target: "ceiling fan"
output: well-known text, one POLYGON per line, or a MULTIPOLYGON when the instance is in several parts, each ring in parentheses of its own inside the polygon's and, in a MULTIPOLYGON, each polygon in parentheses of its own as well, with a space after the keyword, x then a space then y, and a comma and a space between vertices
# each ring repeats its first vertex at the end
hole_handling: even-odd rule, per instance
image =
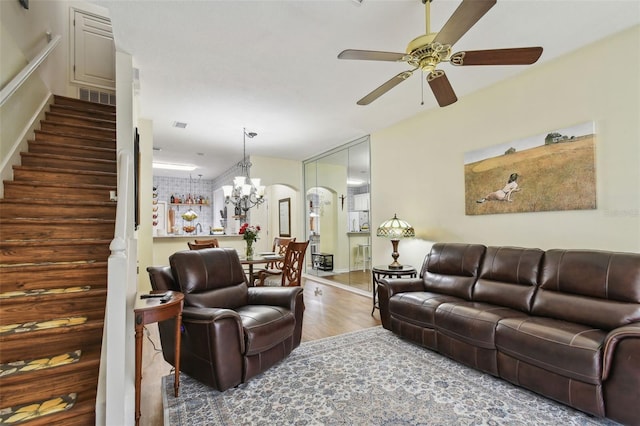
POLYGON ((456 95, 444 71, 436 68, 441 62, 448 62, 457 66, 488 65, 529 65, 535 63, 542 54, 543 47, 533 47, 464 51, 452 53, 452 45, 457 41, 496 4, 497 0, 464 0, 438 33, 430 33, 430 4, 432 0, 422 0, 426 12, 426 33, 412 40, 408 45, 405 53, 347 49, 338 54, 339 59, 406 62, 414 68, 396 75, 358 101, 357 105, 367 105, 375 100, 411 76, 418 69, 427 73, 426 79, 440 106, 444 107, 457 101, 456 95))

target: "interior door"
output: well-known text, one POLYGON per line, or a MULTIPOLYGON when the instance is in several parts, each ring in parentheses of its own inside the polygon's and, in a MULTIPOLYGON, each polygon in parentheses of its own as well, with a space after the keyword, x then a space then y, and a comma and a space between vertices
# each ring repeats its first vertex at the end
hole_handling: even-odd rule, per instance
POLYGON ((115 47, 110 20, 78 9, 73 9, 73 48, 72 81, 76 83, 115 90, 115 47))

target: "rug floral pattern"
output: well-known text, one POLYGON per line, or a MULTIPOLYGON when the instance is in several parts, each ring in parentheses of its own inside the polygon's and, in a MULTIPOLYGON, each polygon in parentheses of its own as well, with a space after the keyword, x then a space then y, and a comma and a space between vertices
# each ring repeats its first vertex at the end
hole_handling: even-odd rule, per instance
POLYGON ((173 374, 163 378, 165 425, 180 426, 215 425, 474 425, 613 425, 617 423, 591 417, 494 377, 471 369, 431 351, 409 343, 379 326, 325 339, 304 343, 281 363, 246 383, 221 393, 182 374, 179 397, 173 397, 173 374))

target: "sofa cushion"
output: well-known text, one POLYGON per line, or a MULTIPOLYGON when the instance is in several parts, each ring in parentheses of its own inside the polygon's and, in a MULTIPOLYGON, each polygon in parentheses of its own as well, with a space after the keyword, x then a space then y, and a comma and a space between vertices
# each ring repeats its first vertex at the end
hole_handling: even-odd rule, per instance
POLYGON ((485 245, 452 243, 437 243, 432 246, 423 275, 423 280, 427 291, 446 294, 465 299, 470 301, 472 294, 472 287, 476 280, 481 262, 486 249, 485 245))
POLYGON ((437 307, 435 314, 435 325, 437 330, 443 334, 471 345, 487 349, 495 349, 495 331, 498 321, 505 318, 520 317, 525 317, 528 315, 517 310, 484 303, 474 302, 458 302, 456 303, 444 303, 437 307))
POLYGON ((534 294, 537 288, 539 271, 544 252, 539 249, 508 247, 488 247, 483 260, 478 279, 473 289, 473 300, 511 308, 526 312, 530 311, 534 294))
POLYGON ((534 299, 531 314, 579 323, 606 330, 611 330, 620 326, 640 321, 640 254, 581 250, 549 250, 544 255, 539 288, 534 299))
POLYGON ((414 325, 426 328, 435 328, 435 322, 434 317, 436 309, 440 304, 448 302, 460 302, 465 300, 452 296, 427 292, 407 292, 396 294, 389 299, 389 310, 391 317, 414 325))
POLYGON ((569 378, 592 384, 600 384, 602 375, 602 346, 607 333, 602 330, 574 323, 549 318, 533 317, 525 318, 509 318, 501 320, 498 324, 496 330, 496 346, 499 351, 527 363, 569 378))
POLYGON ((249 305, 235 309, 241 319, 245 335, 245 355, 248 356, 263 352, 272 347, 281 343, 286 339, 292 336, 296 322, 293 313, 288 309, 276 306, 256 305, 249 305))

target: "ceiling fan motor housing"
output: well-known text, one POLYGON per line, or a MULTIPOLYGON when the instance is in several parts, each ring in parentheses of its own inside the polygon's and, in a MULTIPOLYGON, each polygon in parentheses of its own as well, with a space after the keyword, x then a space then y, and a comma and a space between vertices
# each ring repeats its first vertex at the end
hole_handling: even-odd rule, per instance
POLYGON ((434 71, 437 65, 441 62, 447 61, 451 53, 451 46, 432 41, 438 33, 432 33, 430 34, 422 35, 412 40, 408 45, 406 51, 410 57, 407 61, 409 64, 422 69, 423 71, 430 72, 434 71))

